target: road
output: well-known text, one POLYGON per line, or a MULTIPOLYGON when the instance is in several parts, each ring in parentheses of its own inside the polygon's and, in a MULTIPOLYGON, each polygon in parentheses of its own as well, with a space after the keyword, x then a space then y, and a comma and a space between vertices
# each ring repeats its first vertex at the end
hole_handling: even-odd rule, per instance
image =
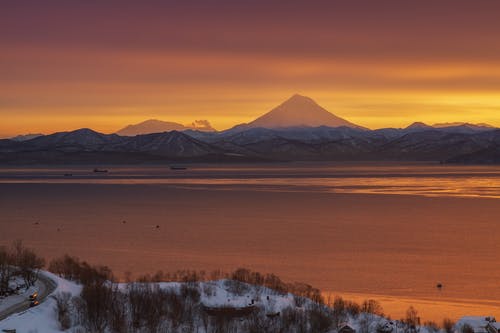
MULTIPOLYGON (((41 303, 45 301, 48 295, 50 295, 55 289, 57 285, 54 281, 40 273, 38 281, 38 301, 41 303)), ((22 302, 15 304, 4 310, 0 312, 0 321, 8 317, 13 314, 22 312, 29 309, 30 302, 26 297, 22 302)))

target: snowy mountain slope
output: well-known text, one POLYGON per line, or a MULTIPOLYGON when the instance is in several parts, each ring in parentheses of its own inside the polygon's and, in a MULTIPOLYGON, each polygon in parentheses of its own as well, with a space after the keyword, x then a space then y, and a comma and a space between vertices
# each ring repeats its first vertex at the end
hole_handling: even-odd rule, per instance
POLYGON ((270 111, 251 122, 240 126, 243 129, 259 127, 266 128, 281 128, 303 126, 316 127, 320 126, 337 127, 344 126, 353 128, 364 129, 364 128, 337 116, 331 113, 316 103, 315 101, 308 97, 296 94, 270 111))

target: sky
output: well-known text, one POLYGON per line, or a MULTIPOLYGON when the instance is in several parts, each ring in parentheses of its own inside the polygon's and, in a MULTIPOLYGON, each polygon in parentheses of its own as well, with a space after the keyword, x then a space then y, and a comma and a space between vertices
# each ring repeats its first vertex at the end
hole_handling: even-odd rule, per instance
POLYGON ((186 124, 198 119, 207 119, 219 130, 253 120, 296 93, 309 96, 333 113, 367 128, 403 127, 415 121, 434 123, 462 121, 500 125, 500 0, 432 0, 404 1, 398 0, 254 1, 104 1, 90 0, 40 1, 6 0, 0 3, 0 136, 4 137, 22 133, 44 133, 88 127, 109 134, 129 124, 153 118, 186 124))

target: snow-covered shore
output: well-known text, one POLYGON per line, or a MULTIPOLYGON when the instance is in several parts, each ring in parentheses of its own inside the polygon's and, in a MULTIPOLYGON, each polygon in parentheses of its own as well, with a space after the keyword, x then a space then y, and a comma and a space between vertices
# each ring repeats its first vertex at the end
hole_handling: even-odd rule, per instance
MULTIPOLYGON (((266 287, 225 279, 215 281, 193 282, 184 283, 178 282, 143 283, 122 283, 114 284, 117 290, 124 294, 128 293, 132 285, 140 288, 153 286, 160 290, 182 294, 182 288, 187 286, 194 287, 200 291, 197 307, 216 309, 241 309, 246 307, 258 309, 267 317, 278 316, 290 309, 298 309, 303 313, 307 308, 318 305, 311 300, 295 296, 290 293, 280 293, 266 287)), ((74 324, 68 330, 63 330, 57 318, 55 294, 68 293, 72 297, 79 298, 83 287, 76 283, 57 276, 45 271, 40 273, 53 280, 57 285, 55 291, 41 304, 28 310, 13 315, 0 322, 0 330, 10 330, 14 329, 18 332, 52 333, 57 332, 89 332, 80 324, 74 324)), ((203 333, 207 331, 207 326, 195 322, 196 332, 203 333)), ((357 328, 359 324, 351 318, 345 318, 350 320, 353 327, 357 328)), ((244 320, 239 318, 235 327, 241 324, 244 320)), ((179 332, 186 330, 179 327, 179 332)), ((106 328, 106 332, 112 331, 106 328)), ((136 332, 132 328, 130 332, 136 332)), ((77 321, 73 317, 72 321, 77 321)))
MULTIPOLYGON (((407 322, 386 319, 375 307, 364 313, 362 307, 349 306, 347 301, 340 307, 334 302, 328 305, 320 304, 306 298, 278 291, 259 285, 253 285, 229 279, 222 279, 213 281, 189 282, 161 282, 105 283, 109 289, 122 296, 125 303, 120 303, 124 310, 126 326, 124 332, 149 332, 153 330, 146 323, 138 324, 133 318, 132 293, 151 293, 148 297, 155 297, 153 293, 159 293, 162 302, 168 302, 168 295, 177 297, 178 305, 177 310, 185 311, 175 326, 168 322, 171 318, 166 315, 158 317, 160 321, 153 332, 190 332, 205 333, 212 332, 217 325, 226 325, 222 332, 273 332, 277 328, 286 329, 280 331, 289 333, 296 332, 324 333, 345 332, 340 328, 347 327, 359 333, 384 333, 415 332, 407 322), (235 312, 246 310, 245 314, 235 312), (317 327, 322 327, 320 332, 317 327)), ((93 332, 82 320, 82 314, 76 311, 77 303, 83 301, 82 292, 83 286, 43 270, 43 276, 52 280, 57 286, 51 295, 41 304, 28 310, 12 315, 0 322, 0 330, 15 330, 19 332, 54 333, 59 332, 93 332), (70 324, 65 330, 58 319, 56 297, 64 292, 71 302, 70 324)), ((445 331, 436 327, 417 327, 419 333, 436 333, 445 331)), ((111 324, 106 324, 101 332, 122 332, 112 329, 111 324)), ((104 312, 113 311, 105 307, 104 312)), ((115 305, 109 304, 111 308, 115 305)))

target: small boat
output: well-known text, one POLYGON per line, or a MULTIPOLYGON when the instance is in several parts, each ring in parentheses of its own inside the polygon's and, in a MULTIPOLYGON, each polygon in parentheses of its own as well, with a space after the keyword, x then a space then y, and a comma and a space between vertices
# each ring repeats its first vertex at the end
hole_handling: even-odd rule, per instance
POLYGON ((70 177, 74 175, 71 173, 65 173, 64 176, 66 177, 70 177))
POLYGON ((109 171, 106 169, 100 169, 96 168, 92 171, 95 173, 106 173, 109 171))
POLYGON ((170 166, 170 169, 173 170, 185 170, 188 168, 181 166, 170 166))

